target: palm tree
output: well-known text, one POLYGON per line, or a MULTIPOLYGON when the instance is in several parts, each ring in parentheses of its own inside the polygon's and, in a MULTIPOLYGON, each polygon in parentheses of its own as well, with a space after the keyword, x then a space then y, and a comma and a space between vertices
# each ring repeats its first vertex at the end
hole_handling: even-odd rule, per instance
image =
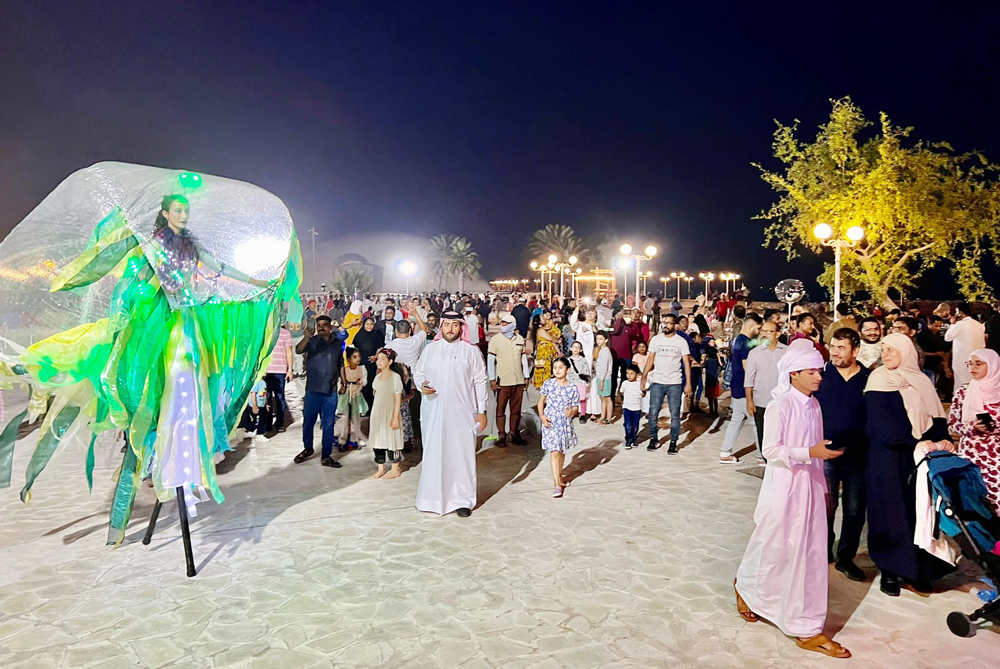
POLYGON ((529 244, 529 251, 540 261, 544 261, 548 256, 554 254, 563 262, 574 255, 581 260, 590 253, 581 239, 570 226, 555 224, 551 224, 535 232, 529 244))
POLYGON ((481 264, 478 258, 478 253, 472 250, 471 242, 464 238, 455 238, 452 240, 447 269, 458 276, 458 290, 460 294, 464 291, 464 283, 467 278, 471 278, 481 270, 481 264))
POLYGON ((337 274, 332 285, 333 290, 340 293, 344 298, 355 297, 360 294, 368 293, 372 288, 373 284, 370 272, 365 270, 360 270, 342 269, 337 274))
POLYGON ((431 248, 430 257, 430 271, 432 275, 436 277, 438 291, 442 290, 442 285, 451 271, 449 267, 452 250, 452 246, 457 237, 445 234, 438 234, 430 239, 431 248))

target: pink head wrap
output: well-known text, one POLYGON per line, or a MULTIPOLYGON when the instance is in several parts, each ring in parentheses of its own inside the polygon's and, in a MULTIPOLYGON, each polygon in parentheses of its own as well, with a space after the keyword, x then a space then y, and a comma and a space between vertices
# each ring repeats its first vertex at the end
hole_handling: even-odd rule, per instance
POLYGON ((788 346, 785 353, 778 364, 778 383, 772 393, 772 398, 777 401, 791 390, 790 373, 809 369, 822 369, 824 365, 823 357, 816 348, 812 340, 808 339, 795 339, 788 346))
POLYGON ((985 405, 1000 404, 1000 354, 990 349, 978 349, 971 354, 970 358, 975 357, 987 364, 987 375, 981 380, 973 379, 968 386, 962 408, 962 422, 975 422, 977 414, 986 412, 985 405))

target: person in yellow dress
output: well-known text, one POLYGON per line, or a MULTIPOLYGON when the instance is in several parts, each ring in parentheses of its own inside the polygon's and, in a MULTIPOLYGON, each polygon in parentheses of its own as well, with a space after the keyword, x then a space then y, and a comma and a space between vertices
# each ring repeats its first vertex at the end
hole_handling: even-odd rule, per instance
POLYGON ((546 310, 532 319, 531 338, 534 345, 534 362, 533 385, 537 388, 541 388, 545 381, 552 377, 551 364, 553 360, 561 355, 560 349, 561 333, 559 328, 553 321, 551 314, 546 310))

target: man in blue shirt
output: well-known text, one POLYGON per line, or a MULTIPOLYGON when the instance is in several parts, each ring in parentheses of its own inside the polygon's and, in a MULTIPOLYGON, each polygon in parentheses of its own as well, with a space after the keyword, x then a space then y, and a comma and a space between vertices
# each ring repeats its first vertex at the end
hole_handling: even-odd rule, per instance
POLYGON ((317 418, 321 419, 322 435, 322 451, 321 464, 333 468, 341 467, 340 462, 332 459, 332 451, 336 442, 335 425, 337 402, 337 390, 343 358, 341 339, 334 335, 331 319, 324 314, 316 317, 316 337, 312 336, 309 327, 304 331, 304 335, 296 347, 296 352, 305 355, 306 384, 303 411, 303 434, 304 450, 294 457, 294 463, 301 463, 313 456, 313 433, 317 418))
POLYGON ((854 563, 866 517, 866 456, 867 452, 865 391, 870 371, 857 362, 861 341, 858 332, 849 328, 841 328, 834 331, 829 347, 831 359, 825 366, 821 386, 814 395, 820 404, 823 416, 824 439, 830 440, 829 449, 843 451, 845 455, 823 462, 828 485, 827 505, 829 562, 836 562, 836 569, 854 581, 865 581, 865 573, 854 563), (843 490, 843 523, 835 561, 833 550, 835 537, 833 528, 841 486, 843 490))
MULTIPOLYGON (((731 417, 720 452, 720 464, 736 464, 740 461, 733 454, 733 448, 741 430, 748 421, 754 427, 754 417, 748 412, 745 390, 745 378, 746 360, 752 347, 752 341, 759 333, 763 319, 758 313, 750 312, 746 316, 739 334, 734 338, 730 347, 731 387, 731 417)), ((757 461, 763 464, 764 460, 755 430, 752 430, 757 453, 757 461)))

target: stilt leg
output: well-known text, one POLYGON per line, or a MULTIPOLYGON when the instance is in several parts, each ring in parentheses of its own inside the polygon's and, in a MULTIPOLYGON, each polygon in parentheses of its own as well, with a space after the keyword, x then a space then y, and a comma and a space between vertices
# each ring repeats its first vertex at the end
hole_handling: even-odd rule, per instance
POLYGON ((179 485, 176 489, 176 494, 185 555, 187 576, 192 577, 196 575, 196 571, 194 561, 189 528, 189 523, 184 496, 184 487, 179 485))
POLYGON ((151 515, 148 527, 142 542, 143 545, 148 545, 150 542, 155 529, 155 526, 163 504, 158 500, 157 500, 151 515))

